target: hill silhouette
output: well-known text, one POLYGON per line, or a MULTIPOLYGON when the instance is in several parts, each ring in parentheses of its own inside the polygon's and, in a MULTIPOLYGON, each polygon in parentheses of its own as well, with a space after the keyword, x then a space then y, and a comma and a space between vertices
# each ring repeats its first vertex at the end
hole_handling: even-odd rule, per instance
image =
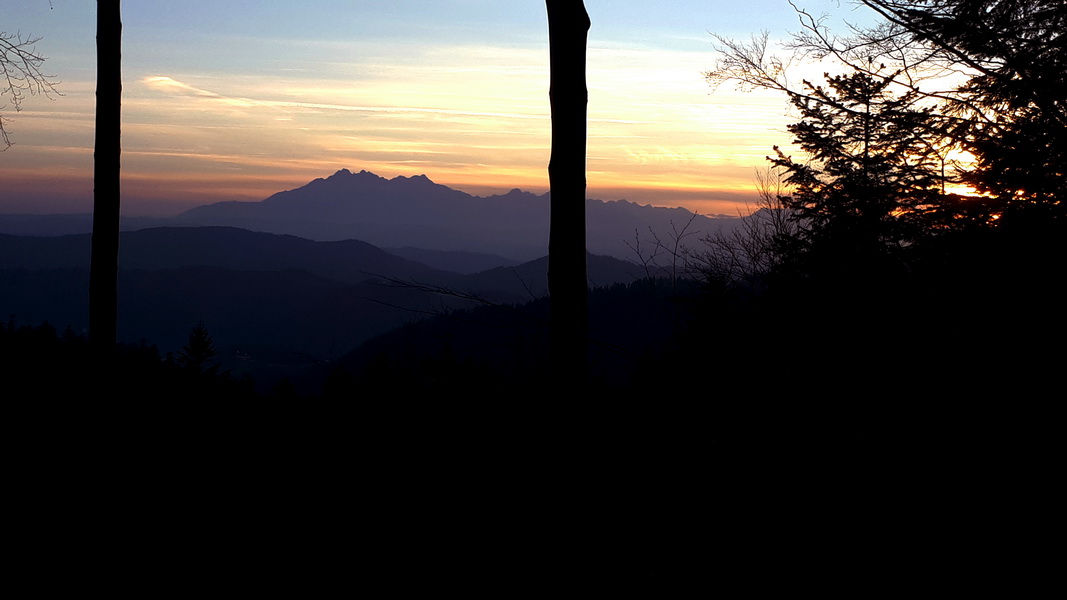
MULTIPOLYGON (((130 270, 153 270, 197 266, 212 266, 230 269, 274 271, 292 269, 302 269, 322 277, 344 282, 357 282, 386 274, 393 277, 414 278, 430 282, 441 282, 447 277, 444 272, 386 252, 370 244, 356 240, 317 242, 288 235, 267 234, 229 227, 160 227, 121 233, 120 268, 130 270)), ((0 234, 0 268, 50 269, 54 268, 87 267, 89 263, 90 238, 88 234, 51 237, 12 236, 0 234)))
POLYGON ((471 274, 502 266, 511 267, 519 265, 521 261, 506 258, 491 254, 456 251, 444 251, 416 248, 408 246, 399 248, 386 247, 382 248, 391 254, 412 260, 439 269, 465 274, 471 274))
MULTIPOLYGON (((526 303, 493 306, 475 305, 453 313, 411 323, 372 338, 329 365, 324 365, 308 383, 307 388, 334 398, 353 398, 371 391, 386 393, 402 380, 405 390, 427 393, 460 392, 479 398, 502 396, 535 400, 549 392, 546 385, 549 309, 547 298, 541 297, 526 303), (314 389, 325 381, 325 388, 314 389)), ((690 281, 673 283, 667 278, 653 280, 646 279, 593 288, 590 293, 589 361, 591 382, 598 391, 615 400, 632 399, 670 384, 657 378, 672 380, 680 374, 667 369, 650 372, 648 358, 661 354, 673 341, 675 334, 691 320, 686 301, 698 297, 700 286, 690 281)))
MULTIPOLYGON (((424 317, 484 303, 523 304, 546 294, 547 259, 465 275, 434 269, 360 241, 318 242, 295 237, 223 227, 162 227, 122 233, 121 245, 119 341, 135 344, 146 341, 166 352, 180 348, 191 328, 202 322, 212 333, 226 368, 281 373, 340 356, 365 340, 424 317)), ((0 235, 0 312, 22 324, 48 323, 80 333, 86 332, 89 235, 34 237, 0 235)), ((589 256, 590 284, 596 287, 631 282, 644 275, 643 268, 611 257, 589 256)))

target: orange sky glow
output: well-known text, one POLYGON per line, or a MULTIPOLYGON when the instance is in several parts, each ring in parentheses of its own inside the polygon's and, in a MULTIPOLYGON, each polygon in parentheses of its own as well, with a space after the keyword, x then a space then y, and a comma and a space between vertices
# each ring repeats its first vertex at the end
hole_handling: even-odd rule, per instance
MULTIPOLYGON (((205 203, 228 200, 256 201, 342 169, 371 171, 384 177, 426 175, 432 180, 479 196, 520 188, 536 193, 546 192, 550 136, 547 42, 542 22, 534 22, 524 43, 469 39, 444 44, 406 40, 385 46, 381 40, 291 39, 286 47, 244 69, 219 60, 208 66, 170 59, 172 39, 146 25, 135 13, 124 21, 123 110, 123 214, 167 216, 205 203)), ((713 92, 702 74, 714 65, 711 39, 702 23, 687 33, 705 49, 690 50, 597 36, 597 1, 587 3, 594 22, 587 59, 590 96, 587 174, 589 197, 686 208, 702 214, 736 216, 756 200, 755 172, 764 169, 772 146, 791 144, 786 125, 792 121, 783 96, 764 92, 739 93, 725 87, 713 92)), ((63 96, 30 98, 18 114, 5 114, 14 145, 0 155, 0 212, 89 212, 92 208, 92 156, 94 99, 93 28, 70 24, 62 46, 48 57, 63 96)), ((261 47, 277 48, 279 39, 243 39, 251 56, 261 47)), ((57 0, 53 12, 75 12, 74 4, 57 0)), ((35 29, 48 34, 48 20, 35 29)))

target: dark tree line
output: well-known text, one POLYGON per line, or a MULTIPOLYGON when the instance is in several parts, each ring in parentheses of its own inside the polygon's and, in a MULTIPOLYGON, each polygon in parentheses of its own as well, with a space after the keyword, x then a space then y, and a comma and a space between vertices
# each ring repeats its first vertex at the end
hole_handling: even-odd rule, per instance
POLYGON ((2 390, 11 400, 24 401, 43 398, 66 400, 89 397, 138 402, 152 403, 174 401, 200 407, 206 401, 235 401, 274 397, 270 394, 256 392, 252 379, 236 377, 221 367, 210 335, 201 324, 191 330, 187 342, 176 354, 161 355, 158 348, 143 341, 138 344, 115 343, 104 356, 95 344, 69 327, 61 332, 47 322, 37 325, 19 325, 12 316, 7 323, 0 323, 0 363, 4 377, 2 390))

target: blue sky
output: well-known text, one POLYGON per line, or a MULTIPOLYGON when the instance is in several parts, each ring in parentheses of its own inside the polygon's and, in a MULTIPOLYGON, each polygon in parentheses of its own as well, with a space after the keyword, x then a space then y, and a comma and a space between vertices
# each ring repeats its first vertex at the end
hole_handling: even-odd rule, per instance
MULTIPOLYGON (((546 191, 549 143, 546 6, 539 0, 392 0, 388 2, 313 0, 299 2, 272 0, 123 1, 123 188, 125 213, 166 215, 210 201, 257 200, 343 168, 369 170, 385 176, 426 174, 434 180, 478 195, 520 187, 536 192, 546 191)), ((735 214, 754 193, 754 174, 773 144, 789 145, 785 125, 791 121, 784 98, 768 93, 712 92, 701 74, 716 62, 711 32, 739 38, 764 30, 779 40, 797 28, 796 13, 786 0, 750 0, 745 2, 586 0, 592 22, 587 59, 590 91, 589 196, 691 208, 705 214, 735 214)), ((20 114, 4 111, 15 146, 0 154, 0 177, 5 183, 0 212, 88 212, 91 208, 92 115, 95 80, 95 2, 86 0, 5 0, 0 13, 0 30, 43 37, 37 48, 48 58, 44 71, 55 74, 62 97, 27 99, 20 114)), ((799 6, 840 19, 863 19, 847 2, 797 2, 799 6)))

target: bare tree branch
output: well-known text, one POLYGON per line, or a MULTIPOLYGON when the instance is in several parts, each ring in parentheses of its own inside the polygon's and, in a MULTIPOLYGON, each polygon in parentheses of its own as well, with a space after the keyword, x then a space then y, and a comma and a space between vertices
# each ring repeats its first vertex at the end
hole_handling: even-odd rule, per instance
POLYGON ((635 243, 624 242, 630 250, 634 252, 639 262, 645 270, 646 278, 651 279, 658 277, 660 272, 668 272, 673 289, 678 279, 688 277, 693 274, 692 261, 692 250, 683 242, 688 238, 698 234, 698 231, 689 231, 698 214, 694 212, 684 226, 679 227, 672 219, 669 239, 665 240, 651 227, 648 228, 651 239, 651 247, 645 251, 639 232, 635 229, 635 243), (665 255, 670 258, 667 265, 660 264, 658 258, 665 255))
POLYGON ((782 199, 788 195, 789 187, 782 172, 769 166, 765 172, 756 171, 758 197, 755 211, 743 216, 741 226, 726 233, 720 231, 702 238, 705 250, 692 256, 694 267, 705 279, 716 281, 729 287, 756 288, 765 284, 765 279, 780 262, 781 258, 777 243, 780 238, 795 233, 799 225, 791 216, 792 212, 785 208, 782 199))
MULTIPOLYGON (((50 98, 54 95, 61 96, 55 87, 58 83, 53 75, 47 75, 41 69, 46 58, 36 50, 36 43, 42 38, 30 36, 24 36, 19 32, 11 33, 0 31, 0 98, 10 97, 9 101, 17 113, 21 111, 24 100, 29 96, 41 95, 50 98)), ((6 125, 7 121, 0 114, 0 142, 3 146, 0 151, 5 150, 12 145, 6 125)))

